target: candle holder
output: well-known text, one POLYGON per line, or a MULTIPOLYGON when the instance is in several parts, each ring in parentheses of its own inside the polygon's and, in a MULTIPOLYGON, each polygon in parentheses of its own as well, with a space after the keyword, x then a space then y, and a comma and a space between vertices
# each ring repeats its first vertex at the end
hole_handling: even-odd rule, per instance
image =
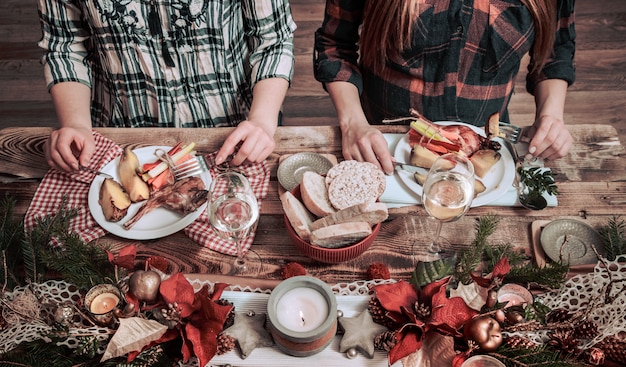
POLYGON ((85 307, 89 314, 98 325, 105 326, 112 325, 116 320, 114 313, 122 299, 122 294, 116 286, 109 284, 101 284, 93 287, 89 290, 85 296, 84 303, 85 307))
POLYGON ((298 276, 289 278, 278 285, 270 295, 267 306, 270 333, 279 349, 286 354, 298 357, 306 357, 319 353, 329 345, 337 331, 337 301, 330 287, 319 279, 307 276, 298 276))

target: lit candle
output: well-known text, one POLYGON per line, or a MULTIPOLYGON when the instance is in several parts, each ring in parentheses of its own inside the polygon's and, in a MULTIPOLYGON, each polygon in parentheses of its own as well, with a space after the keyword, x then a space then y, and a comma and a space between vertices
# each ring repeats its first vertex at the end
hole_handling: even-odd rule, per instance
POLYGON ((109 312, 115 308, 119 302, 118 296, 112 293, 103 293, 96 296, 91 302, 90 311, 95 314, 104 314, 109 312))
POLYGON ((276 307, 277 320, 284 327, 294 331, 305 332, 313 330, 317 328, 325 321, 328 316, 328 304, 326 299, 321 293, 314 289, 308 288, 295 288, 286 292, 278 301, 276 307))
POLYGON ((299 357, 305 357, 313 355, 325 349, 331 342, 337 330, 337 302, 331 288, 319 279, 307 276, 295 276, 285 280, 275 287, 269 298, 267 307, 270 332, 278 348, 287 354, 299 357))
POLYGON ((111 284, 101 284, 95 286, 89 290, 85 296, 84 305, 91 315, 93 319, 98 325, 105 326, 113 324, 116 320, 113 312, 122 299, 122 295, 118 288, 111 284))

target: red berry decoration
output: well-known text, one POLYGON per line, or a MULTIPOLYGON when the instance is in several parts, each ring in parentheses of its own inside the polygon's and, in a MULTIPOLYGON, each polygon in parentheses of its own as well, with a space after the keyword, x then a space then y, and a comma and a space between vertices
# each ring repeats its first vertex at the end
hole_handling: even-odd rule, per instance
POLYGON ((388 267, 385 264, 381 263, 373 263, 368 267, 367 274, 367 279, 369 280, 380 279, 384 279, 386 280, 391 278, 390 272, 388 267))
POLYGON ((281 271, 282 278, 285 279, 296 276, 306 275, 307 272, 305 268, 300 264, 296 262, 290 262, 283 267, 281 271))

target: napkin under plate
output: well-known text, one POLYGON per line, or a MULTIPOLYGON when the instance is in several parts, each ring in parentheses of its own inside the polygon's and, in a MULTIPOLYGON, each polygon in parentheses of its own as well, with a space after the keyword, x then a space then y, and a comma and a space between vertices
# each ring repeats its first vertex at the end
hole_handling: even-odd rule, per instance
MULTIPOLYGON (((380 198, 380 201, 386 203, 389 208, 394 208, 415 205, 421 205, 421 201, 420 197, 404 184, 397 174, 386 176, 386 188, 383 194, 380 198)), ((521 206, 518 200, 516 187, 511 186, 501 197, 489 203, 488 205, 497 206, 521 206)), ((392 155, 395 151, 397 143, 403 138, 405 134, 383 134, 388 143, 388 147, 392 155)), ((543 194, 549 206, 558 206, 557 197, 553 195, 543 194)), ((526 154, 528 146, 526 143, 519 143, 515 146, 520 155, 526 154)))

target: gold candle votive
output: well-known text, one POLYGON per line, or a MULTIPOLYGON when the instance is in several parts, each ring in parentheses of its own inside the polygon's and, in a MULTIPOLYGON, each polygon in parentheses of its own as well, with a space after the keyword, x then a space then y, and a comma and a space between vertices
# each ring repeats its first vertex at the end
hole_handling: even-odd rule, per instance
POLYGON ((269 298, 267 308, 270 332, 278 348, 285 353, 293 356, 304 357, 319 353, 329 345, 337 331, 337 304, 335 296, 330 287, 319 279, 307 276, 296 276, 281 282, 272 292, 269 298))
POLYGON ((97 324, 105 326, 113 324, 115 321, 114 311, 120 303, 122 296, 120 291, 116 286, 109 284, 101 284, 93 287, 86 293, 84 303, 87 310, 97 324))

